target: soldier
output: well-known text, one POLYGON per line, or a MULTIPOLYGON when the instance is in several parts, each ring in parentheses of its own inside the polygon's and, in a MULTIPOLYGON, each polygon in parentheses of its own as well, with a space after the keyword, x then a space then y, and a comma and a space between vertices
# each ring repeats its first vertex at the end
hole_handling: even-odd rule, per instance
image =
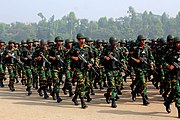
POLYGON ((180 88, 179 84, 180 70, 180 41, 179 37, 175 37, 174 39, 175 45, 175 50, 174 48, 172 52, 171 50, 171 53, 167 55, 165 60, 166 60, 164 64, 170 71, 169 72, 169 78, 171 87, 170 88, 170 93, 165 102, 164 101, 165 108, 166 106, 166 110, 169 114, 171 112, 170 105, 173 101, 173 100, 175 101, 175 105, 178 111, 178 116, 180 119, 180 88))
POLYGON ((0 41, 0 87, 4 87, 3 81, 5 78, 5 73, 6 75, 5 70, 4 58, 3 53, 4 55, 4 48, 5 50, 4 46, 5 42, 1 40, 0 41))
MULTIPOLYGON (((78 95, 81 100, 81 106, 84 110, 87 106, 84 101, 85 93, 85 78, 87 74, 87 71, 90 69, 91 65, 89 63, 93 57, 92 51, 90 47, 85 44, 85 38, 86 38, 82 33, 78 33, 77 36, 78 44, 72 47, 72 49, 70 51, 69 57, 72 60, 71 65, 73 65, 72 69, 74 70, 74 73, 77 77, 77 83, 76 87, 75 94, 72 100, 76 106, 77 104, 78 106, 77 96, 78 98, 78 95), (89 62, 87 62, 83 61, 85 60, 89 62)), ((68 69, 70 69, 70 64, 68 64, 68 69)))
POLYGON ((33 41, 29 39, 28 41, 27 39, 28 46, 23 48, 21 58, 21 60, 24 64, 24 69, 26 74, 27 80, 27 82, 26 87, 27 85, 26 91, 28 92, 27 94, 29 97, 32 93, 31 89, 33 81, 32 69, 33 65, 32 67, 33 64, 32 55, 33 54, 35 50, 33 48, 33 41))
POLYGON ((33 58, 37 64, 37 69, 39 77, 39 85, 40 87, 37 92, 38 92, 40 96, 43 96, 42 91, 41 93, 42 89, 44 93, 44 99, 47 99, 49 97, 47 93, 47 77, 46 68, 49 68, 50 62, 48 60, 49 50, 48 52, 47 45, 47 41, 45 40, 41 40, 41 44, 40 47, 36 48, 36 49, 33 55, 33 58))
POLYGON ((50 55, 51 68, 52 73, 53 87, 53 92, 52 90, 51 95, 55 101, 55 96, 56 94, 56 98, 58 103, 62 101, 62 100, 59 95, 60 87, 60 82, 62 81, 63 71, 63 65, 62 61, 64 61, 64 54, 65 50, 63 46, 62 47, 63 39, 59 36, 58 35, 55 39, 56 44, 51 50, 49 55, 50 55))
POLYGON ((154 65, 153 61, 153 57, 151 51, 145 46, 145 42, 146 38, 144 36, 140 35, 139 34, 137 38, 138 44, 138 45, 134 52, 133 57, 130 58, 136 63, 134 67, 134 68, 136 72, 136 77, 135 82, 134 80, 132 84, 136 85, 135 86, 135 87, 132 91, 132 100, 135 101, 136 99, 136 94, 139 93, 141 94, 143 101, 143 105, 148 105, 149 103, 147 99, 148 99, 147 96, 147 92, 146 92, 147 90, 146 81, 147 83, 146 79, 147 69, 154 70, 153 64, 154 65))
POLYGON ((112 102, 111 106, 112 108, 116 108, 117 106, 115 102, 115 101, 117 97, 117 92, 116 88, 117 84, 119 81, 118 79, 119 71, 121 67, 121 62, 119 61, 120 59, 120 52, 118 48, 116 46, 118 41, 117 40, 115 37, 110 37, 109 41, 110 45, 108 45, 104 48, 101 58, 102 56, 102 60, 103 58, 105 62, 104 66, 107 74, 108 82, 108 86, 107 93, 104 94, 105 98, 106 96, 106 101, 109 105, 110 101, 109 100, 113 101, 112 102))
POLYGON ((11 40, 9 41, 9 45, 6 49, 4 53, 5 58, 5 62, 7 66, 9 75, 9 83, 8 85, 11 91, 15 91, 14 85, 15 79, 15 65, 17 62, 21 62, 20 61, 18 57, 19 55, 18 51, 14 46, 14 42, 15 41, 11 40))
POLYGON ((65 62, 64 60, 65 66, 64 64, 65 70, 64 68, 65 72, 65 83, 63 88, 62 88, 64 92, 64 94, 67 94, 67 91, 65 90, 69 90, 69 97, 72 97, 73 96, 72 87, 72 71, 67 68, 68 61, 72 61, 67 59, 69 58, 67 57, 69 53, 69 52, 72 47, 73 40, 67 39, 65 41, 65 56, 64 54, 65 58, 65 62))

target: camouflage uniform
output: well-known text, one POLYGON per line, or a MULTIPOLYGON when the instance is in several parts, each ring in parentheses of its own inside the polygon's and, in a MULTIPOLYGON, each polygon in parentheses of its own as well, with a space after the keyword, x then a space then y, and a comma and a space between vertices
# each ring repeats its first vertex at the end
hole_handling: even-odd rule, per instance
POLYGON ((180 77, 180 44, 179 46, 180 42, 180 39, 177 37, 175 37, 174 40, 175 40, 176 48, 169 54, 167 55, 169 56, 165 56, 166 60, 164 64, 166 66, 169 68, 169 75, 170 89, 170 93, 164 104, 166 106, 166 110, 169 114, 171 112, 170 108, 170 104, 174 101, 173 100, 175 101, 175 105, 178 110, 178 116, 180 119, 180 87, 179 83, 180 77))
POLYGON ((6 75, 5 70, 4 57, 3 53, 4 55, 4 41, 0 40, 0 87, 4 87, 3 81, 5 78, 5 73, 6 75))
POLYGON ((48 60, 49 51, 48 50, 46 44, 47 46, 47 42, 45 40, 41 40, 41 46, 36 49, 33 55, 33 59, 35 60, 37 64, 37 68, 39 79, 39 84, 40 88, 38 90, 39 95, 42 96, 41 90, 42 92, 42 89, 44 93, 44 97, 46 100, 49 96, 47 94, 47 73, 46 68, 49 68, 50 67, 50 63, 47 61, 45 60, 48 60))
POLYGON ((10 40, 9 43, 9 45, 6 49, 4 53, 5 59, 4 58, 6 66, 8 67, 9 79, 9 83, 8 85, 11 91, 15 91, 14 84, 16 76, 15 77, 16 73, 15 75, 16 70, 15 69, 15 65, 19 60, 18 61, 19 57, 18 59, 19 54, 17 49, 12 46, 14 43, 14 41, 10 40))
MULTIPOLYGON (((71 60, 71 65, 74 65, 70 68, 74 70, 74 74, 76 75, 77 79, 77 83, 75 93, 75 95, 72 100, 76 106, 77 104, 78 106, 77 97, 78 97, 78 95, 81 100, 81 106, 82 108, 86 108, 87 107, 84 101, 84 99, 86 91, 86 81, 84 81, 88 79, 84 79, 87 77, 88 65, 88 64, 82 61, 79 56, 80 55, 89 62, 90 60, 93 56, 92 51, 90 47, 84 44, 85 40, 86 37, 81 33, 78 33, 77 36, 77 38, 79 42, 80 43, 72 47, 72 49, 70 51, 69 58, 73 58, 71 60), (79 46, 82 45, 82 47, 79 46)), ((68 67, 70 67, 70 64, 68 64, 68 67)))
POLYGON ((154 59, 151 52, 144 44, 144 40, 147 40, 141 35, 140 34, 137 38, 138 42, 139 42, 139 46, 137 46, 133 55, 134 56, 130 58, 137 63, 135 65, 134 67, 136 75, 136 79, 135 80, 132 84, 134 84, 136 86, 132 91, 132 98, 135 102, 136 94, 139 93, 140 93, 142 97, 143 101, 143 105, 147 105, 150 103, 147 100, 147 89, 146 82, 147 82, 146 78, 147 70, 151 68, 152 69, 154 62, 153 64, 153 59, 154 59), (140 58, 144 59, 147 63, 148 65, 145 64, 140 58))

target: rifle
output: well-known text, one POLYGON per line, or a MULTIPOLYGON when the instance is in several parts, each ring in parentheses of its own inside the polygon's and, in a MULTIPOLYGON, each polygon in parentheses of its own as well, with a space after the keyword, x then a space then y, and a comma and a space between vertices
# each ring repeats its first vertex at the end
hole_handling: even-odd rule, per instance
POLYGON ((130 73, 130 70, 126 69, 128 68, 122 64, 118 59, 113 56, 112 55, 111 53, 107 56, 111 57, 109 58, 117 62, 122 66, 123 70, 127 72, 128 73, 130 73))
POLYGON ((43 53, 38 54, 46 61, 44 62, 47 62, 50 66, 51 64, 43 54, 43 53))
POLYGON ((56 55, 56 59, 62 63, 62 64, 66 66, 66 65, 62 59, 60 55, 56 55))
POLYGON ((23 65, 24 64, 21 60, 20 62, 20 59, 17 58, 13 55, 9 53, 8 52, 8 56, 11 57, 16 60, 21 64, 23 65))
MULTIPOLYGON (((140 57, 139 56, 139 60, 143 63, 144 63, 145 66, 149 68, 151 67, 149 63, 148 65, 148 63, 144 58, 140 57)), ((159 73, 155 70, 157 69, 154 65, 154 70, 153 71, 157 74, 159 73)), ((136 58, 130 57, 134 60, 138 60, 136 58)))
MULTIPOLYGON (((78 58, 84 62, 84 63, 89 64, 87 60, 85 58, 84 59, 82 55, 78 54, 78 58)), ((97 72, 93 66, 91 66, 91 69, 99 76, 100 76, 98 72, 97 72)))
POLYGON ((173 61, 173 65, 174 65, 176 69, 180 69, 180 65, 178 63, 174 62, 173 61))

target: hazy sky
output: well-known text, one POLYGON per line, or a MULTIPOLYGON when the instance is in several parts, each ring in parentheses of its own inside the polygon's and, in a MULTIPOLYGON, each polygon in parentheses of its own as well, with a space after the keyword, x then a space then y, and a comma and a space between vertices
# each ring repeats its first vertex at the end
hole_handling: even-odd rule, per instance
POLYGON ((72 11, 76 13, 77 18, 86 18, 92 20, 97 20, 101 17, 104 16, 116 18, 121 17, 127 15, 127 11, 129 6, 131 6, 135 8, 136 12, 142 13, 146 10, 151 11, 155 14, 163 15, 161 13, 166 12, 169 16, 173 17, 177 16, 176 15, 180 10, 180 0, 0 0, 0 22, 3 22, 8 23, 17 21, 24 22, 36 22, 40 20, 40 17, 37 16, 38 12, 42 12, 45 17, 49 19, 50 16, 55 15, 55 19, 59 19, 66 15, 70 12, 72 11))

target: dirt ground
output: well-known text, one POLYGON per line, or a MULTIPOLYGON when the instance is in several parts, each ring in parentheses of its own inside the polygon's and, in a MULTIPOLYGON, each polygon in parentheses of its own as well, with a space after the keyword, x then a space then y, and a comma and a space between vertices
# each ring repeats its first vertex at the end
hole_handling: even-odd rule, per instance
POLYGON ((103 95, 105 91, 95 90, 96 95, 92 96, 93 100, 89 103, 87 103, 88 107, 87 109, 81 109, 80 106, 75 106, 71 100, 72 98, 68 97, 68 95, 64 95, 61 90, 61 94, 63 101, 60 103, 55 102, 57 101, 52 100, 52 97, 50 97, 46 100, 41 97, 37 94, 36 90, 33 90, 33 94, 30 96, 26 96, 25 86, 22 86, 21 83, 15 84, 16 90, 17 91, 11 92, 7 86, 9 80, 5 80, 5 88, 0 88, 0 116, 1 120, 60 120, 116 120, 121 119, 126 120, 151 120, 149 119, 158 120, 164 120, 164 119, 168 120, 177 119, 177 111, 173 103, 171 106, 172 113, 168 114, 165 109, 161 95, 159 95, 158 90, 153 87, 149 81, 148 84, 148 92, 149 100, 150 104, 147 106, 143 106, 141 97, 137 97, 137 99, 134 103, 131 99, 129 83, 130 84, 129 80, 124 86, 123 94, 120 98, 117 103, 118 107, 116 108, 110 108, 111 105, 106 103, 103 95))

